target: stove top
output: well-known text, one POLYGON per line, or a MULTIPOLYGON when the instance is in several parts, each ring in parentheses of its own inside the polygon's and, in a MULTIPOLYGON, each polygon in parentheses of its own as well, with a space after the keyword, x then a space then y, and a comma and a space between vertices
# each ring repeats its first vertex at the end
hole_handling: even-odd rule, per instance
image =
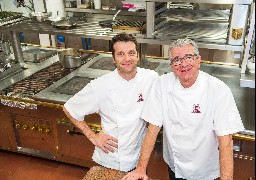
POLYGON ((155 70, 160 64, 160 62, 153 62, 145 60, 145 62, 144 60, 141 66, 141 67, 146 69, 155 70))
POLYGON ((102 57, 90 66, 88 67, 90 68, 97 69, 106 70, 110 70, 112 71, 116 69, 114 68, 116 68, 114 63, 111 57, 102 57))
MULTIPOLYGON (((67 69, 66 69, 61 66, 59 62, 56 62, 51 65, 45 68, 40 70, 28 77, 9 86, 1 91, 2 94, 6 95, 16 93, 21 93, 30 96, 34 95, 38 93, 49 86, 53 84, 67 75, 79 68, 67 69)), ((82 60, 82 65, 98 55, 99 54, 93 53, 91 54, 86 54, 82 60)), ((75 91, 73 89, 73 91, 71 93, 75 91)), ((63 93, 65 93, 64 90, 63 93)))
POLYGON ((83 77, 77 76, 75 76, 73 77, 66 82, 61 85, 52 91, 52 92, 57 93, 63 94, 72 95, 76 94, 78 92, 84 87, 92 80, 93 80, 93 78, 83 77))
MULTIPOLYGON (((91 65, 90 64, 89 68, 105 70, 109 70, 111 71, 115 70, 116 67, 112 59, 112 57, 102 57, 91 65)), ((153 62, 145 60, 141 66, 141 67, 146 69, 155 70, 160 64, 160 62, 153 62)))
POLYGON ((50 85, 57 81, 71 72, 71 70, 69 69, 63 69, 59 63, 57 62, 50 66, 41 70, 22 80, 17 82, 10 86, 4 89, 3 91, 6 95, 10 93, 20 93, 28 95, 33 95, 39 92, 50 85))

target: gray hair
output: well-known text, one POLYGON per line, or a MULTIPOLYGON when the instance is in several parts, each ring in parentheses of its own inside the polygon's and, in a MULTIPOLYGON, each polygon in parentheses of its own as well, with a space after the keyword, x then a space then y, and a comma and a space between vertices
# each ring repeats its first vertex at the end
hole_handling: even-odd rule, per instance
POLYGON ((170 61, 172 59, 171 54, 170 52, 172 48, 177 47, 182 47, 186 45, 191 44, 193 47, 194 51, 197 56, 199 55, 199 52, 197 44, 192 40, 187 38, 183 39, 179 39, 171 43, 170 47, 169 45, 168 53, 170 61))

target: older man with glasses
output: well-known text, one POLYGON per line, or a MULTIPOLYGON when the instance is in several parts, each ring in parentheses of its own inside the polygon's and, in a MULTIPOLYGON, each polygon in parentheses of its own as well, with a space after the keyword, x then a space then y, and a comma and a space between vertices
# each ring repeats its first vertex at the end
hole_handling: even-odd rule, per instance
POLYGON ((147 133, 142 148, 139 162, 136 169, 124 177, 123 180, 134 179, 148 179, 146 172, 146 168, 159 130, 163 125, 163 156, 165 161, 169 167, 169 179, 176 179, 205 180, 212 180, 219 177, 223 180, 229 180, 233 179, 233 147, 232 134, 244 129, 233 95, 229 87, 220 80, 206 73, 199 70, 200 68, 201 57, 195 42, 189 39, 179 39, 171 44, 169 49, 170 61, 170 66, 173 72, 162 75, 158 81, 153 86, 142 114, 142 118, 149 123, 147 133))

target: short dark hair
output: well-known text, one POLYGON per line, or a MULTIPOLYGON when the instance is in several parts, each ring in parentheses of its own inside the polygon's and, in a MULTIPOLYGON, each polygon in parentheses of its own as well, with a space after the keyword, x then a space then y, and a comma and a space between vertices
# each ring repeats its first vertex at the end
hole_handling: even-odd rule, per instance
POLYGON ((112 39, 110 43, 110 49, 112 53, 113 56, 115 52, 114 47, 115 43, 120 42, 134 42, 134 43, 136 47, 136 51, 138 52, 139 50, 139 46, 136 39, 132 34, 128 34, 124 32, 125 33, 122 33, 115 35, 112 39))

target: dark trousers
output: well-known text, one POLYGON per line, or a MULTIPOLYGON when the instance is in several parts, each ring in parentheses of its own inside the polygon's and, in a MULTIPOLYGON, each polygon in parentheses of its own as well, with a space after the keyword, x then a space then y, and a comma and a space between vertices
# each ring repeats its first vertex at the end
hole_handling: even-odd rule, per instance
MULTIPOLYGON (((172 168, 168 167, 169 177, 170 180, 185 180, 182 178, 175 178, 175 173, 170 169, 172 168)), ((216 178, 218 179, 214 179, 216 180, 220 180, 220 178, 216 178)))
POLYGON ((172 168, 168 167, 169 177, 170 180, 185 180, 182 178, 175 178, 175 173, 170 169, 172 168))

